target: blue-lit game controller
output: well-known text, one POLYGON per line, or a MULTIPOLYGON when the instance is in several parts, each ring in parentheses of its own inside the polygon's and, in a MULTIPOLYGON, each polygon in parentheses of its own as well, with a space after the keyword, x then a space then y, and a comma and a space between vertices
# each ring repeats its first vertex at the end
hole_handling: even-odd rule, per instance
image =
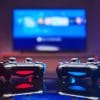
POLYGON ((57 67, 56 72, 57 70, 58 80, 58 93, 64 95, 69 95, 82 97, 95 100, 99 98, 100 94, 100 66, 99 68, 100 64, 99 61, 96 61, 95 58, 88 58, 87 62, 85 63, 81 63, 79 59, 77 58, 72 58, 70 62, 61 62, 57 67))

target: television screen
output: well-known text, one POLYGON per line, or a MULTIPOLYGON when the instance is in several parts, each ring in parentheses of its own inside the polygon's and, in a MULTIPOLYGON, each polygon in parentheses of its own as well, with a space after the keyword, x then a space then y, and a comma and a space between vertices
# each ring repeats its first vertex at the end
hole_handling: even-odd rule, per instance
POLYGON ((14 50, 21 51, 84 51, 86 48, 86 13, 85 9, 15 9, 13 12, 13 46, 14 50))

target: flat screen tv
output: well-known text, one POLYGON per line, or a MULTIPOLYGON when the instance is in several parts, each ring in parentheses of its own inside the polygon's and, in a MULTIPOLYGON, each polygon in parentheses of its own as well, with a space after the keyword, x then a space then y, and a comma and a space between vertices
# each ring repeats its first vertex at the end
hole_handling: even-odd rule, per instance
POLYGON ((17 51, 50 51, 48 52, 61 51, 69 52, 78 51, 84 51, 86 48, 86 38, 87 34, 86 27, 86 10, 84 9, 14 9, 13 14, 13 32, 12 30, 13 36, 13 49, 17 51))

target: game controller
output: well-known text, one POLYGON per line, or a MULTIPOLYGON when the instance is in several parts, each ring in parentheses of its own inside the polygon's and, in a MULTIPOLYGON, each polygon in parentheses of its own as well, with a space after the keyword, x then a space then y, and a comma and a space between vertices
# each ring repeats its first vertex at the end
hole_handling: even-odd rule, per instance
POLYGON ((94 57, 93 59, 92 57, 87 59, 86 63, 81 63, 79 59, 77 58, 72 58, 70 62, 66 61, 66 62, 59 63, 56 69, 57 74, 58 78, 58 93, 62 95, 69 95, 83 97, 89 99, 98 100, 99 97, 100 99, 100 65, 99 61, 97 61, 94 57))
POLYGON ((0 71, 1 71, 0 76, 1 77, 0 80, 0 87, 4 88, 2 89, 0 89, 0 94, 4 97, 14 96, 17 95, 26 94, 41 93, 43 92, 43 79, 46 67, 46 64, 42 62, 36 61, 37 62, 33 62, 32 58, 26 58, 24 62, 18 62, 17 63, 16 58, 12 57, 10 57, 8 62, 1 62, 0 65, 1 70, 0 71))

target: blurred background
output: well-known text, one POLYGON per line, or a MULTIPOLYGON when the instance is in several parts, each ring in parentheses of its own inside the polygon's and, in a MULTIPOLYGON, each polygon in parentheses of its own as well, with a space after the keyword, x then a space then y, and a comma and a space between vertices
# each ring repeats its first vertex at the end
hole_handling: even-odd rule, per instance
POLYGON ((35 0, 2 0, 0 3, 0 59, 2 60, 6 60, 11 56, 15 56, 19 62, 25 59, 25 57, 32 57, 34 62, 35 61, 42 61, 47 64, 47 76, 51 75, 51 76, 55 77, 56 76, 55 69, 58 63, 59 62, 63 61, 68 60, 73 57, 78 57, 83 61, 84 61, 89 57, 95 57, 99 58, 100 52, 100 45, 99 47, 100 40, 100 36, 99 32, 100 26, 100 5, 99 7, 100 1, 98 0, 90 0, 92 1, 86 0, 35 0))

